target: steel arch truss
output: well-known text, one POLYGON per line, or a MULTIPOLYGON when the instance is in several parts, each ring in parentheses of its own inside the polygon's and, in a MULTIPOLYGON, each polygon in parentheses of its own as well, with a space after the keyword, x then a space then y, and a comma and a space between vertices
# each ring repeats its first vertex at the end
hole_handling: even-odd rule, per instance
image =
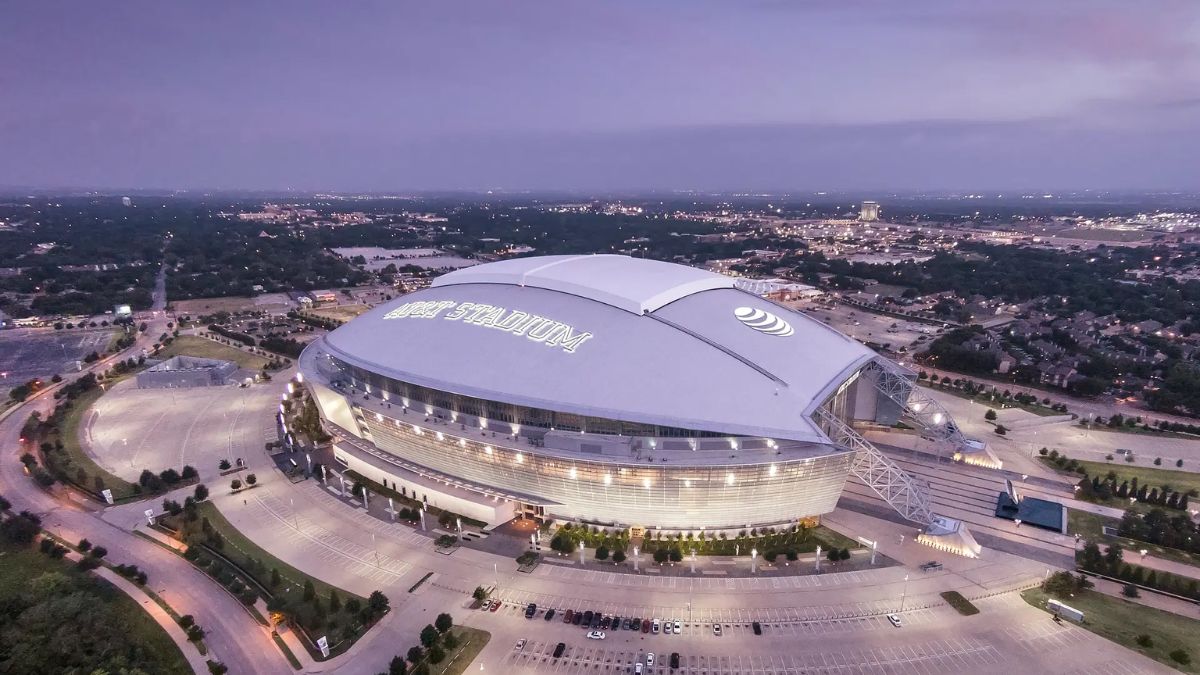
POLYGON ((905 418, 913 422, 927 439, 940 443, 947 443, 954 449, 961 448, 966 440, 951 416, 942 405, 915 385, 916 376, 912 371, 884 358, 876 358, 864 370, 874 375, 876 389, 883 395, 897 404, 902 408, 905 418))
POLYGON ((823 429, 835 444, 856 451, 850 469, 854 475, 907 520, 927 525, 933 522, 934 515, 932 511, 928 483, 907 473, 832 412, 823 407, 817 410, 816 415, 823 429))

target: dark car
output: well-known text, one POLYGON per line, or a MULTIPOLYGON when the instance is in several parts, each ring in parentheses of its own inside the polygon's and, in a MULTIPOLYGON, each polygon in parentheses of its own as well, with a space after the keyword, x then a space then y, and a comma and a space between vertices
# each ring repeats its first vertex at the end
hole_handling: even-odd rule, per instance
POLYGON ((643 633, 649 633, 651 625, 651 620, 642 620, 641 629, 643 633))
POLYGON ((627 617, 621 620, 621 628, 627 630, 631 629, 631 620, 627 617))
POLYGON ((554 658, 560 658, 566 650, 566 644, 561 642, 557 644, 554 650, 553 655, 554 658))
POLYGON ((634 618, 631 622, 631 630, 637 631, 641 630, 642 619, 638 618, 634 618))
POLYGON ((537 607, 535 603, 530 603, 527 607, 525 611, 525 617, 528 619, 532 618, 537 612, 537 607))
POLYGON ((590 610, 586 610, 583 614, 581 624, 585 626, 590 626, 592 620, 594 615, 594 612, 590 610))
POLYGON ((593 629, 599 628, 602 618, 601 614, 597 612, 593 614, 592 620, 590 626, 593 629))
POLYGON ((601 620, 600 625, 601 630, 609 630, 611 626, 611 618, 605 615, 601 620))
POLYGON ((554 608, 549 608, 546 612, 544 619, 546 621, 551 621, 555 615, 556 611, 554 608))
POLYGON ((564 614, 563 623, 571 623, 573 618, 575 614, 572 609, 568 609, 564 614))
POLYGON ((755 635, 762 635, 762 627, 759 621, 754 621, 752 624, 752 628, 755 635))
POLYGON ((680 656, 678 652, 672 652, 670 656, 669 663, 670 668, 675 669, 679 668, 680 660, 680 656))
POLYGON ((572 622, 573 625, 580 625, 584 617, 583 613, 578 612, 573 615, 572 622))

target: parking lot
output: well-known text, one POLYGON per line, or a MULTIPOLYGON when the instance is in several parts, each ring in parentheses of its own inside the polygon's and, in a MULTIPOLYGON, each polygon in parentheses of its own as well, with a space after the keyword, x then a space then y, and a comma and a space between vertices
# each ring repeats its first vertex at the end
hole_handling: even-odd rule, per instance
POLYGON ((104 352, 112 339, 114 332, 112 328, 80 330, 39 329, 13 329, 0 332, 0 372, 6 373, 0 380, 0 392, 6 396, 9 389, 35 378, 48 379, 55 374, 75 371, 75 362, 84 358, 93 351, 104 352))
MULTIPOLYGON (((717 654, 717 644, 709 654, 681 653, 679 669, 669 668, 671 644, 663 644, 664 651, 655 651, 655 665, 642 670, 648 675, 686 674, 691 675, 790 675, 804 673, 866 672, 893 673, 956 673, 990 669, 1003 661, 995 648, 979 640, 967 637, 917 643, 901 647, 885 647, 801 654, 717 654)), ((514 650, 504 662, 504 672, 553 673, 597 672, 632 673, 636 663, 645 664, 649 649, 612 648, 602 644, 567 647, 561 658, 552 657, 557 643, 530 639, 520 651, 514 650)))

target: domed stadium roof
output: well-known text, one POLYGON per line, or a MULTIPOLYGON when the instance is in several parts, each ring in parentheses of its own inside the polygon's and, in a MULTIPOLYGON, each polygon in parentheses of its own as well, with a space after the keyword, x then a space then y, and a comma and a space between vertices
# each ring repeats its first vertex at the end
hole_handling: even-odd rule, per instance
POLYGON ((843 382, 875 356, 868 348, 819 322, 734 287, 734 279, 681 265, 614 255, 527 257, 469 267, 440 277, 432 285, 367 312, 326 336, 324 345, 332 355, 358 367, 415 384, 469 396, 570 413, 736 435, 827 442, 808 416, 843 382))

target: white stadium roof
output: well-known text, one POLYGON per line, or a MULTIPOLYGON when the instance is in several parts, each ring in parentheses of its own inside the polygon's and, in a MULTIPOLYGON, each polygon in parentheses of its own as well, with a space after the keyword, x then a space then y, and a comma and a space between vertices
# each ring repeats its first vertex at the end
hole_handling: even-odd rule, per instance
POLYGON ((816 321, 735 288, 733 278, 675 264, 611 255, 521 258, 476 266, 443 275, 430 287, 371 310, 325 337, 326 348, 335 356, 360 367, 418 385, 491 400, 586 415, 740 435, 825 442, 808 416, 838 385, 875 356, 868 348, 816 321))

